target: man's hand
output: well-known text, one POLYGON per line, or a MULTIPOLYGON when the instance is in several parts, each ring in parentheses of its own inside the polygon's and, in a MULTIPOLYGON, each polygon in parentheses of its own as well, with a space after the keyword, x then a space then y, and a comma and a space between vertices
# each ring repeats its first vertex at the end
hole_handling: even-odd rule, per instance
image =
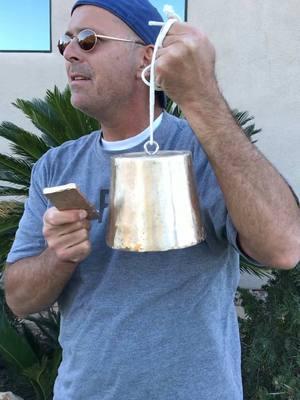
POLYGON ((43 233, 49 247, 60 261, 78 263, 87 257, 91 249, 89 237, 90 222, 86 219, 87 213, 83 210, 76 210, 60 211, 53 207, 48 209, 44 215, 43 222, 44 222, 43 233))
POLYGON ((43 234, 49 246, 39 255, 22 259, 8 266, 5 271, 5 288, 7 304, 15 314, 21 317, 47 309, 50 306, 57 300, 76 269, 78 263, 87 257, 90 252, 90 242, 88 236, 90 226, 87 217, 86 211, 82 210, 76 210, 60 211, 53 206, 45 212, 43 220, 44 224, 43 229, 43 234))
POLYGON ((205 102, 220 96, 217 83, 215 76, 215 49, 205 34, 199 30, 185 23, 178 23, 173 25, 163 43, 163 48, 159 49, 157 56, 156 67, 156 81, 171 99, 177 103, 183 111, 194 104, 199 105, 199 102, 205 102))

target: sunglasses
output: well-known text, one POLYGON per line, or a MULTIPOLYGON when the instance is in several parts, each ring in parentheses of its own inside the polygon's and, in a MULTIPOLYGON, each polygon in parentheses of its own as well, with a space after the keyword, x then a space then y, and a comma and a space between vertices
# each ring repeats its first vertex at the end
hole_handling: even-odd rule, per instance
POLYGON ((71 42, 75 37, 78 43, 78 44, 82 50, 87 51, 91 51, 96 47, 97 41, 106 40, 111 40, 123 42, 129 42, 144 45, 144 43, 140 41, 125 39, 102 35, 97 35, 93 30, 87 29, 83 29, 85 30, 80 31, 77 35, 71 36, 65 33, 60 39, 57 46, 61 55, 63 55, 66 48, 71 42))

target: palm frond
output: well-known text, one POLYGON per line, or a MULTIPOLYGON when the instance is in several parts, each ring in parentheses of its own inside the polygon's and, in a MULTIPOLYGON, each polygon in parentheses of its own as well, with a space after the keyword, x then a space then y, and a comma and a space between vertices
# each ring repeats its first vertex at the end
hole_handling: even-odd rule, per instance
POLYGON ((47 312, 41 313, 36 316, 31 315, 26 318, 26 320, 33 322, 47 340, 47 344, 51 349, 55 349, 59 348, 58 336, 59 334, 59 323, 60 325, 59 313, 54 311, 53 309, 49 309, 47 312))
POLYGON ((6 186, 1 186, 0 184, 0 196, 27 196, 28 194, 28 188, 26 187, 21 188, 6 186))
POLYGON ((27 131, 10 122, 3 122, 0 126, 0 136, 6 139, 10 142, 9 146, 13 153, 14 154, 23 157, 28 161, 33 162, 37 161, 50 147, 45 143, 43 139, 34 134, 27 131))
POLYGON ((11 320, 8 313, 5 304, 4 294, 2 290, 0 292, 0 355, 5 362, 6 366, 10 367, 19 375, 25 377, 28 383, 34 388, 36 400, 46 400, 53 397, 53 387, 59 365, 61 361, 61 349, 58 343, 54 349, 49 347, 45 338, 37 325, 33 326, 27 321, 21 320, 16 318, 11 320))
POLYGON ((252 140, 252 136, 253 136, 260 132, 262 130, 260 129, 255 129, 255 125, 253 124, 250 125, 243 128, 244 132, 248 138, 252 140))
POLYGON ((1 306, 0 319, 0 329, 1 333, 0 338, 0 353, 7 363, 13 366, 15 370, 21 371, 38 363, 39 361, 32 349, 27 342, 23 338, 19 336, 17 332, 11 325, 7 317, 4 307, 4 299, 1 294, 0 300, 1 298, 0 308, 1 306))
POLYGON ((182 118, 183 116, 183 114, 181 110, 178 105, 171 100, 172 99, 167 99, 166 110, 166 111, 172 115, 177 116, 175 117, 182 118))
POLYGON ((68 139, 65 136, 63 132, 63 126, 57 117, 54 111, 48 106, 46 102, 40 99, 34 99, 31 101, 18 99, 12 104, 19 109, 30 119, 32 123, 37 129, 43 133, 42 138, 46 142, 48 146, 52 147, 57 146, 68 139))
POLYGON ((1 275, 1 274, 4 270, 6 262, 7 256, 13 243, 15 235, 15 231, 11 230, 10 232, 6 232, 5 234, 0 234, 0 240, 1 244, 0 249, 0 277, 1 275))
POLYGON ((246 111, 240 111, 236 109, 233 109, 232 112, 233 116, 240 126, 244 126, 245 125, 249 122, 253 120, 253 117, 248 115, 250 114, 246 111))
POLYGON ((4 181, 13 184, 22 186, 26 185, 28 186, 30 182, 31 170, 31 165, 28 161, 17 158, 12 156, 8 156, 0 153, 0 181, 4 181))
POLYGON ((73 107, 71 103, 71 92, 69 87, 67 86, 62 94, 55 85, 53 92, 47 89, 46 100, 47 104, 55 111, 64 128, 65 134, 68 140, 78 138, 87 133, 91 131, 99 129, 99 125, 97 121, 90 117, 89 117, 73 107))
POLYGON ((2 154, 0 154, 0 171, 10 171, 15 173, 21 177, 25 178, 26 179, 30 178, 31 174, 31 170, 32 164, 25 160, 19 159, 15 157, 2 154))
POLYGON ((245 111, 243 112, 236 110, 238 109, 232 109, 232 114, 235 119, 237 123, 243 130, 248 139, 252 141, 252 143, 256 143, 255 142, 252 137, 258 133, 261 132, 261 129, 257 129, 255 128, 255 124, 248 125, 248 123, 254 120, 254 117, 249 115, 249 113, 245 111))
POLYGON ((11 220, 7 221, 0 221, 0 235, 7 234, 11 232, 12 230, 16 230, 17 229, 19 224, 19 220, 21 216, 17 216, 17 215, 13 217, 15 218, 11 218, 11 220))
POLYGON ((240 257, 240 268, 241 272, 244 272, 256 277, 261 278, 261 279, 266 277, 269 278, 271 277, 271 271, 270 273, 267 269, 267 267, 259 267, 252 264, 246 260, 242 257, 240 257))
POLYGON ((0 167, 0 181, 7 182, 10 184, 19 185, 19 186, 23 186, 24 184, 29 185, 29 183, 30 179, 23 178, 13 172, 5 170, 1 170, 1 165, 0 167))
POLYGON ((1 203, 0 201, 0 235, 6 234, 10 234, 12 231, 18 227, 19 221, 23 213, 24 209, 24 203, 15 201, 6 202, 2 201, 1 203))
POLYGON ((54 91, 47 90, 46 96, 44 100, 40 99, 33 99, 32 101, 17 99, 14 105, 19 109, 30 119, 34 126, 42 132, 42 139, 49 147, 57 146, 68 140, 75 139, 93 130, 99 129, 99 125, 96 120, 85 115, 71 105, 70 99, 71 95, 70 90, 68 87, 62 92, 55 86, 54 91))

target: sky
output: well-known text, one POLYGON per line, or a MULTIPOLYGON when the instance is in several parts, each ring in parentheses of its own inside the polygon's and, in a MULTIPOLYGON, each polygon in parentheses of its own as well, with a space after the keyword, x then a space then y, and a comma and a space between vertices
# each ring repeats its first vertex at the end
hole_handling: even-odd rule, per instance
POLYGON ((187 0, 150 0, 151 2, 158 10, 162 15, 164 18, 163 9, 164 5, 172 5, 176 14, 178 14, 184 21, 185 13, 185 4, 187 0))
POLYGON ((50 0, 16 0, 10 1, 4 0, 0 0, 0 51, 7 50, 24 51, 28 50, 35 51, 50 51, 50 21, 49 4, 50 0))

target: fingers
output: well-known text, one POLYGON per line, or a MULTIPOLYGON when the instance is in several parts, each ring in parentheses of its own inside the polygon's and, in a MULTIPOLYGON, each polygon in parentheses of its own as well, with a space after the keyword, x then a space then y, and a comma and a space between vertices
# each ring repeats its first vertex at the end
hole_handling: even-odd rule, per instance
POLYGON ((81 262, 91 251, 89 239, 90 222, 86 219, 87 215, 86 211, 82 210, 74 210, 60 211, 53 207, 45 211, 44 220, 43 233, 49 248, 53 250, 58 258, 63 261, 81 262))
MULTIPOLYGON (((67 247, 64 243, 56 242, 58 243, 51 243, 53 242, 48 243, 48 247, 54 251, 58 259, 62 261, 66 261, 71 262, 78 263, 82 261, 90 254, 91 248, 90 241, 88 240, 81 241, 77 243, 75 239, 69 238, 67 247), (70 246, 70 244, 74 239, 74 244, 70 246)), ((78 233, 78 240, 82 240, 82 238, 78 233)))
POLYGON ((76 222, 70 223, 65 223, 61 225, 53 225, 46 222, 44 225, 44 234, 48 235, 51 231, 55 232, 59 232, 60 237, 61 236, 66 235, 73 232, 82 229, 90 230, 90 223, 86 218, 85 220, 81 220, 76 222))
POLYGON ((200 99, 209 98, 214 98, 219 95, 217 88, 215 73, 215 49, 206 35, 200 30, 185 23, 176 22, 172 26, 163 43, 163 47, 158 50, 155 63, 156 82, 173 101, 184 111, 189 108, 191 104, 199 104, 200 99))
POLYGON ((56 230, 50 230, 45 229, 45 236, 47 239, 48 246, 51 248, 59 248, 63 247, 68 248, 76 245, 87 240, 88 240, 88 230, 84 227, 80 227, 80 228, 66 233, 56 230))
POLYGON ((202 39, 206 38, 206 37, 205 33, 198 28, 196 28, 186 23, 177 22, 172 25, 172 26, 163 42, 163 47, 167 47, 168 46, 179 41, 184 41, 188 38, 194 39, 202 39))
POLYGON ((178 21, 173 24, 168 32, 168 36, 172 36, 173 35, 185 33, 187 29, 190 29, 191 25, 184 22, 183 22, 178 21))
POLYGON ((60 225, 67 224, 78 221, 79 220, 84 220, 87 216, 87 212, 84 210, 72 210, 60 211, 55 207, 50 207, 46 212, 44 216, 44 223, 47 223, 51 225, 60 225))
POLYGON ((56 255, 57 253, 57 257, 63 261, 70 261, 74 263, 78 263, 84 260, 89 254, 91 250, 91 246, 89 241, 85 241, 75 246, 67 248, 62 248, 57 250, 56 255))

